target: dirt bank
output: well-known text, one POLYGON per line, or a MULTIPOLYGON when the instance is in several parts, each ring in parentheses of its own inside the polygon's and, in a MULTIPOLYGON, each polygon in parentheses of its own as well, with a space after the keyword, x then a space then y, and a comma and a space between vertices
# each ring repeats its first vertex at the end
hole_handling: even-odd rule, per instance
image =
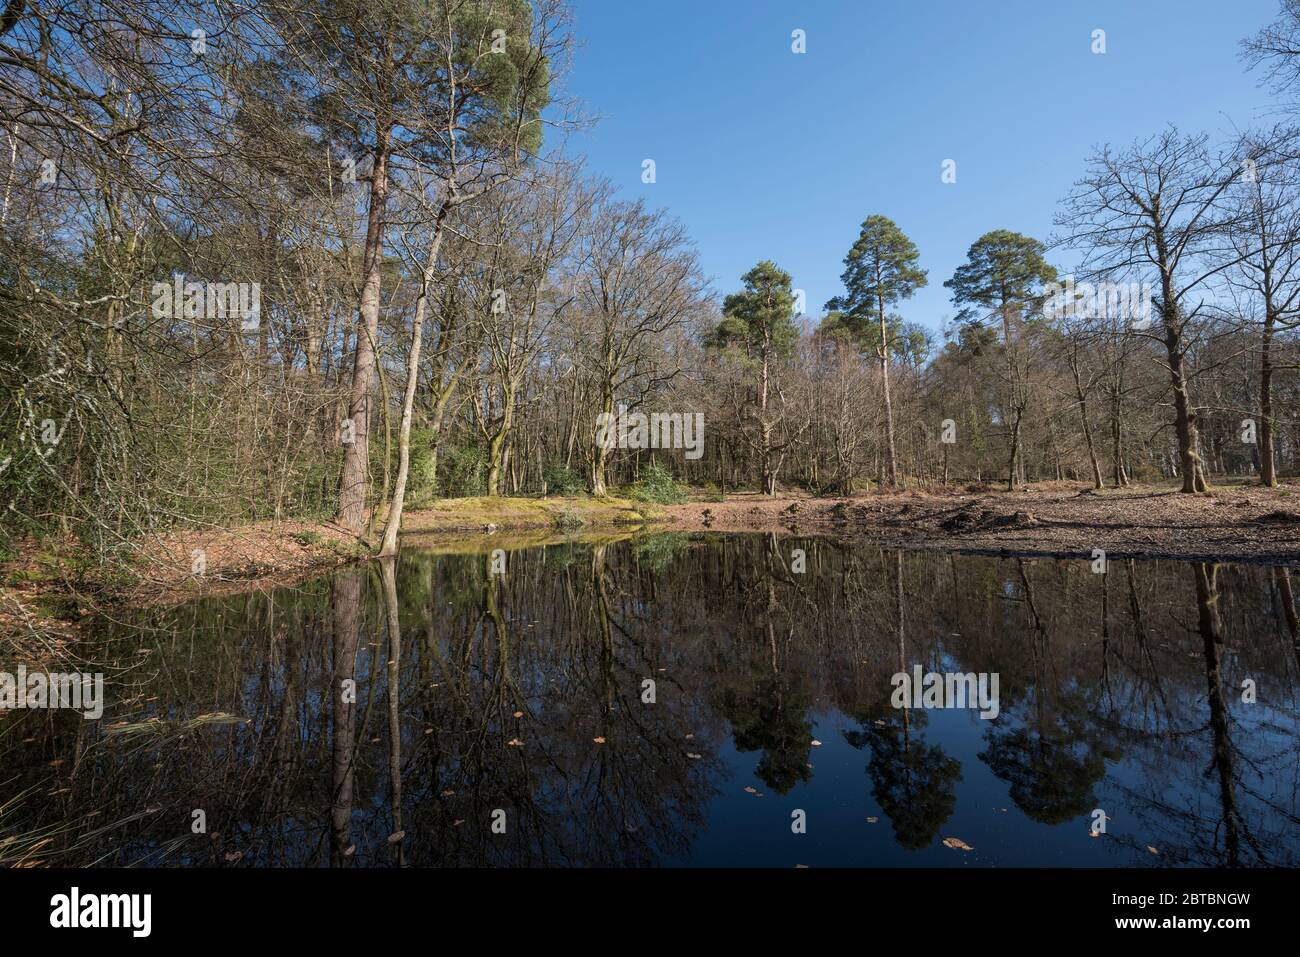
POLYGON ((329 523, 287 522, 253 525, 231 530, 214 528, 177 531, 141 538, 122 563, 82 569, 74 542, 29 543, 17 559, 0 566, 0 635, 21 649, 22 657, 57 658, 76 634, 79 621, 92 613, 116 606, 129 607, 172 604, 201 595, 217 595, 272 588, 319 573, 321 569, 356 560, 369 552, 364 542, 329 523))
POLYGON ((1125 557, 1168 557, 1234 562, 1300 563, 1300 488, 1223 487, 1206 496, 1188 496, 1166 487, 1146 486, 1098 492, 1074 483, 1050 483, 1012 492, 990 488, 869 494, 849 499, 808 498, 768 500, 760 496, 734 496, 721 503, 695 502, 663 509, 656 522, 663 529, 827 533, 913 547, 1055 555, 1090 555, 1094 548, 1125 557))
MULTIPOLYGON (((695 500, 681 505, 653 506, 620 499, 456 499, 407 514, 403 534, 412 544, 449 550, 517 546, 563 534, 637 530, 765 532, 830 535, 900 546, 978 552, 1084 556, 1099 548, 1114 556, 1300 564, 1300 488, 1219 487, 1209 496, 1186 496, 1166 487, 1146 486, 1098 492, 1074 483, 1046 483, 1009 493, 994 486, 867 493, 850 498, 778 497, 735 493, 722 502, 695 500)), ((244 527, 176 532, 141 540, 129 569, 73 574, 57 548, 36 548, 0 569, 0 635, 21 636, 53 653, 74 636, 78 619, 107 603, 134 606, 175 603, 200 595, 236 593, 290 583, 367 555, 374 545, 328 523, 288 522, 244 527), (202 555, 202 572, 195 573, 195 557, 202 555)))

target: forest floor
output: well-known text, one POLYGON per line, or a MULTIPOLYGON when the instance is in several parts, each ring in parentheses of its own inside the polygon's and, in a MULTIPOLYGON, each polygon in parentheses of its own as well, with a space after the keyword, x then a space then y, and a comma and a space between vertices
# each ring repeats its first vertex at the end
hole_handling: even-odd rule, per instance
MULTIPOLYGON (((724 501, 707 501, 698 495, 681 505, 650 505, 619 498, 453 499, 408 512, 403 521, 403 537, 423 547, 459 551, 543 543, 556 537, 627 533, 640 528, 668 531, 770 532, 826 535, 893 546, 986 553, 1090 556, 1095 548, 1117 557, 1300 564, 1300 480, 1268 490, 1236 480, 1218 484, 1210 495, 1182 495, 1172 486, 1146 485, 1098 491, 1074 482, 1037 483, 1010 493, 997 485, 917 488, 901 491, 874 490, 843 498, 818 498, 791 492, 771 499, 754 493, 730 493, 724 501)), ((372 550, 380 535, 361 540, 328 522, 297 522, 179 531, 138 542, 128 568, 73 570, 66 551, 48 543, 36 544, 0 569, 0 636, 26 636, 26 645, 54 655, 76 636, 78 621, 108 606, 166 605, 197 597, 268 589, 316 575, 321 569, 356 560, 372 550), (194 572, 195 551, 202 553, 203 574, 194 572)))
POLYGON ((482 531, 594 528, 642 524, 658 530, 825 534, 916 547, 982 552, 1078 556, 1099 549, 1120 557, 1165 557, 1233 562, 1300 563, 1300 480, 1269 490, 1235 479, 1220 482, 1209 495, 1184 495, 1173 485, 1143 485, 1096 491, 1088 484, 1073 482, 1038 483, 1009 492, 999 484, 865 491, 850 497, 822 498, 789 491, 772 498, 750 492, 731 493, 721 502, 695 497, 680 505, 651 505, 624 500, 552 497, 548 499, 453 499, 406 515, 402 533, 444 543, 483 538, 482 531))
POLYGON ((1208 495, 1184 495, 1172 487, 1146 485, 1094 491, 1091 486, 1072 482, 1039 483, 1011 492, 994 485, 869 492, 846 498, 767 498, 755 495, 732 495, 724 502, 697 502, 663 507, 656 517, 656 526, 667 529, 831 534, 850 539, 867 538, 883 544, 971 552, 1087 556, 1096 548, 1118 557, 1300 564, 1300 482, 1269 489, 1251 485, 1220 484, 1208 495))
MULTIPOLYGON (((320 574, 322 568, 357 560, 369 552, 364 542, 330 523, 296 521, 250 525, 237 529, 199 528, 148 536, 136 542, 124 562, 86 567, 74 560, 75 542, 31 542, 20 548, 18 557, 0 566, 0 637, 14 642, 24 655, 40 660, 61 658, 85 618, 114 608, 177 604, 194 597, 266 590, 320 574), (201 574, 194 569, 197 558, 202 558, 201 574)), ((0 663, 7 649, 0 642, 0 663)))

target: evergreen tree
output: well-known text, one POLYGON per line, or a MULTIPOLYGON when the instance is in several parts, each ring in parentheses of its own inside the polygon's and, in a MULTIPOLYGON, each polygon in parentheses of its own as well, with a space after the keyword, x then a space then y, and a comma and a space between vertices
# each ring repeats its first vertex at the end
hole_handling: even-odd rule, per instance
POLYGON ((845 269, 841 277, 846 293, 828 302, 827 308, 842 313, 841 322, 859 337, 865 337, 867 328, 874 326, 875 350, 880 366, 885 417, 886 461, 889 485, 898 486, 898 476, 894 423, 889 377, 889 357, 898 323, 892 329, 887 307, 911 296, 916 290, 927 284, 927 272, 916 265, 920 255, 917 248, 892 220, 882 215, 872 215, 863 222, 859 237, 844 260, 845 269))

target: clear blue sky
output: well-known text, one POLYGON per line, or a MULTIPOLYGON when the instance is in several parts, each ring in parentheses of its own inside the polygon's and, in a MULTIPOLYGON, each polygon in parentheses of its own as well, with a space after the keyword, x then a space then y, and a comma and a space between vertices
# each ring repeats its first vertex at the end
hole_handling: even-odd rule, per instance
POLYGON ((807 294, 809 315, 819 316, 826 300, 839 292, 842 260, 868 214, 892 217, 919 247, 930 284, 902 306, 904 317, 935 330, 954 313, 943 285, 973 241, 989 229, 1008 228, 1046 240, 1059 199, 1070 189, 1094 144, 1126 145, 1173 122, 1184 132, 1205 131, 1227 139, 1234 130, 1276 118, 1277 105, 1239 59, 1239 41, 1275 18, 1277 0, 995 0, 985 3, 945 0, 573 0, 580 43, 568 89, 602 120, 573 143, 595 173, 609 177, 625 194, 668 209, 685 223, 700 249, 703 266, 720 294, 738 289, 740 275, 762 258, 775 260, 807 294), (647 157, 657 161, 657 184, 641 184, 641 163, 647 157), (1091 53, 1091 33, 1097 27, 1106 31, 1106 54, 1091 53), (807 53, 791 53, 791 30, 806 30, 807 53), (941 162, 957 161, 957 183, 940 182, 941 162))

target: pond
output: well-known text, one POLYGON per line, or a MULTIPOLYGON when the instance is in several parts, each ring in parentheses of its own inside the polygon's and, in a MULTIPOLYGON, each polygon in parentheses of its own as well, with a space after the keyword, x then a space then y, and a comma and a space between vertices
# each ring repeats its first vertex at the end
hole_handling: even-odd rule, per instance
POLYGON ((407 542, 398 562, 351 566, 294 586, 100 621, 92 648, 107 676, 103 718, 94 722, 66 709, 0 711, 0 861, 87 865, 388 867, 397 866, 1296 866, 1300 861, 1300 662, 1292 576, 1287 568, 1112 560, 1100 574, 1091 562, 887 550, 869 543, 792 536, 637 534, 519 546, 492 537, 454 548, 407 542), (900 691, 901 680, 935 673, 935 695, 900 691), (952 675, 970 675, 970 700, 954 700, 952 675))

